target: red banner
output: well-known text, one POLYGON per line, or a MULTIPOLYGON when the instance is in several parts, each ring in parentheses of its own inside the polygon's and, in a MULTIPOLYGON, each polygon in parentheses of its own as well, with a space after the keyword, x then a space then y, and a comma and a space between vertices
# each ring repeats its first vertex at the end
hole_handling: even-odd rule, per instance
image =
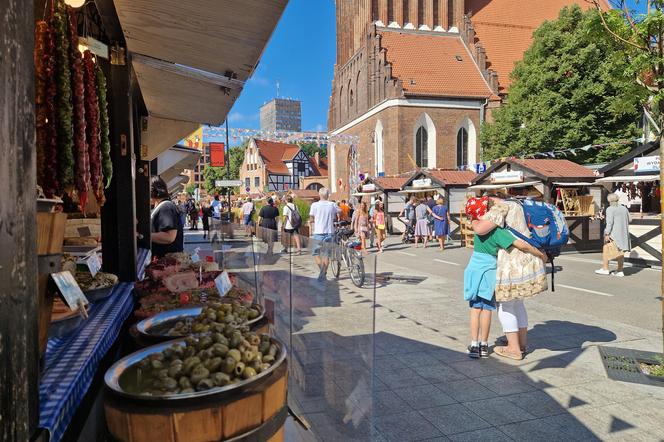
POLYGON ((225 167, 225 144, 217 142, 209 142, 210 152, 210 165, 214 167, 225 167))

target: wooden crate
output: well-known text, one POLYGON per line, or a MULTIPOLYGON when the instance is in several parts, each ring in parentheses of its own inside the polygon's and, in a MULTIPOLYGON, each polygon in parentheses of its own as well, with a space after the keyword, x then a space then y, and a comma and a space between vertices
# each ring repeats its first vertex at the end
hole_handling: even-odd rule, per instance
POLYGON ((474 232, 472 228, 471 221, 467 217, 464 211, 462 211, 459 216, 460 230, 461 240, 463 245, 468 248, 473 248, 474 244, 474 232))

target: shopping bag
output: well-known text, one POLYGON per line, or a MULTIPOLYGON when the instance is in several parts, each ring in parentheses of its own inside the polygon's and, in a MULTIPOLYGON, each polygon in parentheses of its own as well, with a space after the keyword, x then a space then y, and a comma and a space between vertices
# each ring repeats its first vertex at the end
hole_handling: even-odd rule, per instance
POLYGON ((624 256, 624 252, 619 249, 613 240, 609 240, 604 246, 604 253, 608 260, 614 260, 620 257, 624 256))

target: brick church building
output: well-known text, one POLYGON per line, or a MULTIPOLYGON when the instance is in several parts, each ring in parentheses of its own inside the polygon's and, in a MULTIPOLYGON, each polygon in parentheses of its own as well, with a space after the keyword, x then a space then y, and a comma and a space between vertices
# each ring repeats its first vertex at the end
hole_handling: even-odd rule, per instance
MULTIPOLYGON (((532 32, 546 20, 556 19, 562 7, 574 4, 586 9, 592 6, 584 0, 336 0, 337 56, 327 125, 333 134, 358 135, 357 158, 360 171, 374 176, 402 174, 420 168, 452 169, 490 159, 482 157, 479 136, 480 126, 503 101, 509 91, 511 70, 532 42, 532 32)), ((330 149, 330 181, 333 191, 349 194, 348 178, 352 160, 349 146, 337 144, 330 149)))

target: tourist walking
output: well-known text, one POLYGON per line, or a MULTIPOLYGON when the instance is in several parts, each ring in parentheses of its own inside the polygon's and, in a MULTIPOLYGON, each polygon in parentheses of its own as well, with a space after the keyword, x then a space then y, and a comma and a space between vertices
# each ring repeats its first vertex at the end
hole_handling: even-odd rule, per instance
POLYGON ((358 210, 355 211, 353 222, 351 226, 354 231, 360 240, 361 248, 364 252, 366 249, 366 242, 369 235, 370 225, 370 221, 367 204, 366 202, 361 202, 358 210))
POLYGON ((318 281, 325 281, 327 269, 329 265, 329 258, 332 245, 331 242, 334 231, 334 222, 338 220, 340 210, 338 206, 329 200, 330 192, 328 188, 323 187, 319 191, 320 200, 311 205, 309 217, 310 230, 312 233, 312 239, 314 243, 312 247, 312 255, 319 269, 318 281))
POLYGON ((278 228, 277 219, 279 216, 279 210, 275 206, 273 198, 268 198, 266 205, 262 207, 259 213, 259 222, 261 238, 267 245, 267 254, 268 256, 272 255, 274 243, 277 239, 278 233, 278 228))
POLYGON ((301 239, 299 234, 299 230, 302 220, 301 216, 293 201, 293 197, 290 195, 286 195, 286 203, 283 209, 283 221, 285 236, 284 240, 285 242, 282 252, 287 253, 289 246, 292 246, 293 238, 296 245, 298 256, 301 252, 301 239))
POLYGON ((595 271, 596 274, 603 275, 608 275, 612 274, 617 277, 624 277, 623 266, 624 268, 624 253, 631 251, 631 244, 629 232, 629 225, 630 217, 628 209, 623 205, 619 203, 620 196, 615 193, 611 193, 607 198, 609 206, 606 210, 605 220, 606 224, 604 235, 604 242, 602 258, 603 264, 602 268, 595 271), (609 271, 609 260, 617 260, 617 270, 614 272, 609 271))
POLYGON ((190 201, 189 212, 190 226, 190 230, 198 230, 199 207, 197 205, 193 200, 190 201))
POLYGON ((414 232, 415 222, 415 206, 416 198, 412 196, 406 203, 404 207, 397 217, 400 219, 403 215, 405 218, 405 227, 404 231, 402 235, 402 241, 406 238, 408 234, 408 229, 412 228, 414 232))
POLYGON ((378 250, 378 253, 382 253, 384 249, 383 244, 385 239, 386 231, 386 219, 382 201, 378 201, 375 206, 374 213, 372 217, 372 224, 375 229, 376 238, 376 242, 378 250))
POLYGON ((418 240, 422 238, 423 245, 425 249, 427 246, 429 237, 431 233, 429 226, 429 219, 428 215, 433 215, 432 211, 426 204, 424 200, 417 201, 415 209, 415 216, 416 220, 415 227, 415 246, 418 247, 418 240))
POLYGON ((210 223, 210 219, 212 216, 212 210, 210 206, 209 206, 207 202, 202 203, 201 213, 203 232, 204 234, 203 239, 209 238, 210 223))
POLYGON ((439 247, 442 252, 444 250, 445 242, 449 234, 450 218, 448 207, 444 203, 444 199, 440 195, 436 201, 436 205, 431 209, 434 216, 434 234, 437 238, 439 243, 439 247))
POLYGON ((254 223, 253 222, 252 217, 255 212, 255 208, 251 198, 249 196, 246 201, 242 206, 242 222, 245 228, 245 231, 248 237, 251 237, 253 233, 253 227, 254 223))

